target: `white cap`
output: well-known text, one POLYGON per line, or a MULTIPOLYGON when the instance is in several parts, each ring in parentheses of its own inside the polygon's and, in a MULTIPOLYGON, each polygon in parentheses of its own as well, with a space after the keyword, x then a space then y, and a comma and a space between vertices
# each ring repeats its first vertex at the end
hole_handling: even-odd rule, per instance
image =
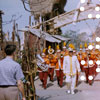
POLYGON ((62 51, 60 50, 60 49, 56 51, 58 52, 62 51))
POLYGON ((85 50, 89 50, 87 47, 85 50))
POLYGON ((76 51, 77 50, 73 50, 74 54, 76 51))
POLYGON ((73 49, 72 48, 68 48, 68 51, 73 51, 73 49))
POLYGON ((81 48, 80 50, 82 50, 81 48))
POLYGON ((63 46, 64 50, 66 47, 67 46, 63 46))
POLYGON ((45 53, 42 53, 42 56, 45 56, 45 53))

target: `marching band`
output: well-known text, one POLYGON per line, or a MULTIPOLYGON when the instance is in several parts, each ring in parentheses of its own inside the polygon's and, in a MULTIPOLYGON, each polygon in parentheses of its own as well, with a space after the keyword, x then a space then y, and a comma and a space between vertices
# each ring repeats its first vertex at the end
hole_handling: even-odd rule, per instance
POLYGON ((44 89, 48 88, 47 87, 47 82, 48 76, 53 83, 54 79, 54 75, 56 75, 57 79, 57 83, 60 88, 64 87, 63 86, 64 76, 66 77, 65 80, 68 89, 68 93, 74 94, 74 90, 75 88, 78 84, 80 73, 84 73, 85 74, 86 82, 87 83, 90 85, 92 85, 94 81, 94 79, 97 74, 97 73, 96 69, 98 68, 98 64, 97 63, 100 57, 100 55, 99 57, 100 52, 99 50, 94 48, 91 50, 88 49, 88 47, 87 43, 84 44, 84 48, 83 49, 81 44, 80 46, 80 50, 78 51, 76 51, 75 46, 73 44, 69 44, 69 48, 67 50, 66 46, 66 42, 64 42, 63 45, 63 49, 62 52, 58 44, 55 52, 54 49, 49 46, 48 49, 44 49, 42 54, 41 55, 42 60, 43 58, 42 65, 43 63, 45 67, 46 65, 46 70, 42 70, 44 69, 42 67, 38 67, 39 77, 42 83, 44 89), (46 51, 48 51, 48 54, 46 54, 46 51))

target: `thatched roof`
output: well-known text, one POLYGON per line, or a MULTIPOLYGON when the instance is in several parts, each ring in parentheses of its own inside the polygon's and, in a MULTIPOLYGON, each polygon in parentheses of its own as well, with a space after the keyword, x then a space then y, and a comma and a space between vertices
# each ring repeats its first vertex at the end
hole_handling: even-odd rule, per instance
POLYGON ((56 3, 60 4, 60 6, 64 6, 65 5, 67 0, 27 0, 29 1, 29 5, 32 12, 33 10, 32 16, 33 14, 36 18, 37 17, 41 15, 43 16, 44 15, 48 13, 52 13, 51 12, 53 8, 53 5, 56 3), (61 1, 62 1, 62 2, 61 3, 61 1))
POLYGON ((51 35, 46 32, 42 31, 39 29, 32 28, 34 29, 30 28, 25 28, 18 31, 20 31, 25 32, 23 33, 28 32, 30 32, 34 35, 40 38, 42 38, 47 41, 54 43, 60 43, 61 41, 60 42, 61 38, 60 40, 55 38, 51 35))

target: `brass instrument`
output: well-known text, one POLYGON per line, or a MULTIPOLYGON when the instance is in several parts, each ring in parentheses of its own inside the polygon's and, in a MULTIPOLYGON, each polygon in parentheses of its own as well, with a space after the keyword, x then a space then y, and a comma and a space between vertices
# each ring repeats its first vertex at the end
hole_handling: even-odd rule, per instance
POLYGON ((48 70, 49 66, 50 65, 45 64, 45 62, 43 58, 38 54, 37 57, 37 66, 44 72, 48 70))

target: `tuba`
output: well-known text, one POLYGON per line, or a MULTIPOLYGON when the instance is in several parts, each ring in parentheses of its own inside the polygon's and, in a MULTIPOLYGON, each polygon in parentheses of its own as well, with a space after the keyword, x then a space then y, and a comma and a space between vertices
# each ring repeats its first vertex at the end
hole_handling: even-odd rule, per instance
POLYGON ((50 65, 45 64, 45 62, 43 58, 38 54, 37 57, 37 66, 44 72, 48 70, 49 66, 50 65))

